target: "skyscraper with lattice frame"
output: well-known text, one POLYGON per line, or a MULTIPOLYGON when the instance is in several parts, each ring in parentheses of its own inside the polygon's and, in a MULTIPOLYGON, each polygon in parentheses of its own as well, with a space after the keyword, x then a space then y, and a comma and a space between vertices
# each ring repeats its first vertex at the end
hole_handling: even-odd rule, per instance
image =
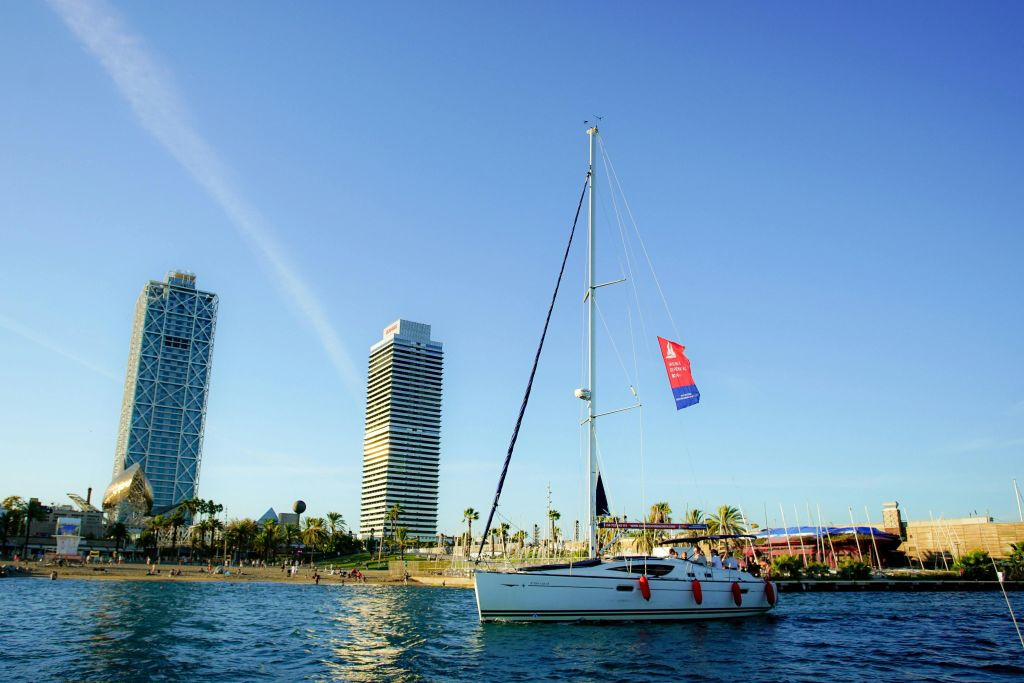
POLYGON ((196 290, 194 274, 171 270, 163 282, 153 280, 146 284, 137 300, 113 470, 114 477, 138 462, 153 490, 155 512, 197 495, 218 301, 217 294, 196 290))

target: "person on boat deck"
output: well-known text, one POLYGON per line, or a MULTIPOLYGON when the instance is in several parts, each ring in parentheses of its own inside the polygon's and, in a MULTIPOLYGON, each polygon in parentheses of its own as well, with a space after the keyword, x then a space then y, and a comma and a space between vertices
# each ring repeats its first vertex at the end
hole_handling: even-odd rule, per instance
POLYGON ((718 569, 723 569, 722 560, 720 556, 719 557, 718 551, 713 549, 712 554, 711 563, 713 568, 718 569))
POLYGON ((678 559, 679 556, 675 548, 670 548, 669 553, 669 557, 672 558, 678 559))
POLYGON ((740 565, 739 564, 739 560, 734 556, 730 556, 725 559, 724 564, 724 568, 732 570, 738 570, 740 565))
POLYGON ((699 547, 695 546, 693 550, 693 553, 690 558, 690 561, 703 565, 706 565, 706 560, 699 547))

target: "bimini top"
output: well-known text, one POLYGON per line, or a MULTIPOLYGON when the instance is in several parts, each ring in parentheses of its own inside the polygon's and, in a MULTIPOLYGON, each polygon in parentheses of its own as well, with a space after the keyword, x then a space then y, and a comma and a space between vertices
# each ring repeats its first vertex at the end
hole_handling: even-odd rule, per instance
POLYGON ((104 495, 103 502, 103 509, 110 509, 125 501, 144 506, 147 512, 151 509, 154 501, 154 492, 139 464, 137 463, 127 468, 119 475, 112 480, 104 495))
POLYGON ((757 538, 771 540, 780 538, 800 536, 809 536, 819 538, 824 538, 830 536, 840 536, 848 534, 855 534, 859 537, 867 537, 874 536, 876 540, 899 541, 900 536, 886 532, 874 527, 863 526, 851 527, 843 527, 789 526, 791 527, 763 529, 751 535, 757 538))

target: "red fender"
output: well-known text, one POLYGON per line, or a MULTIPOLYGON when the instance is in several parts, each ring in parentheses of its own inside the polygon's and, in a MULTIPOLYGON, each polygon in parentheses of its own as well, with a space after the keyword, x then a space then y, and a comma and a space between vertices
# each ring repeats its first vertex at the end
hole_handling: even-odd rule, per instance
POLYGON ((734 582, 731 588, 734 601, 737 606, 740 606, 742 602, 742 593, 741 588, 738 582, 734 582))
POLYGON ((651 592, 648 580, 646 576, 641 576, 638 581, 639 587, 641 594, 645 600, 649 601, 651 596, 651 592))
POLYGON ((702 604, 702 588, 699 580, 694 579, 691 585, 693 596, 695 601, 698 605, 702 604))
POLYGON ((776 602, 776 597, 774 588, 771 583, 766 580, 765 583, 765 594, 767 601, 770 606, 774 606, 776 602))

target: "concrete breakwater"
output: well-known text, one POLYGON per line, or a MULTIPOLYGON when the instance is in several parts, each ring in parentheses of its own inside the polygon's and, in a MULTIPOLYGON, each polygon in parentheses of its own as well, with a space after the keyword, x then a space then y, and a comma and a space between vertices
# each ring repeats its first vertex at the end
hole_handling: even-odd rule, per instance
MULTIPOLYGON (((870 591, 912 592, 963 591, 999 591, 999 581, 905 579, 901 580, 883 579, 872 579, 863 581, 843 580, 782 580, 776 581, 780 592, 847 592, 870 591)), ((1003 585, 1007 591, 1024 591, 1024 581, 1006 581, 1003 585)))

